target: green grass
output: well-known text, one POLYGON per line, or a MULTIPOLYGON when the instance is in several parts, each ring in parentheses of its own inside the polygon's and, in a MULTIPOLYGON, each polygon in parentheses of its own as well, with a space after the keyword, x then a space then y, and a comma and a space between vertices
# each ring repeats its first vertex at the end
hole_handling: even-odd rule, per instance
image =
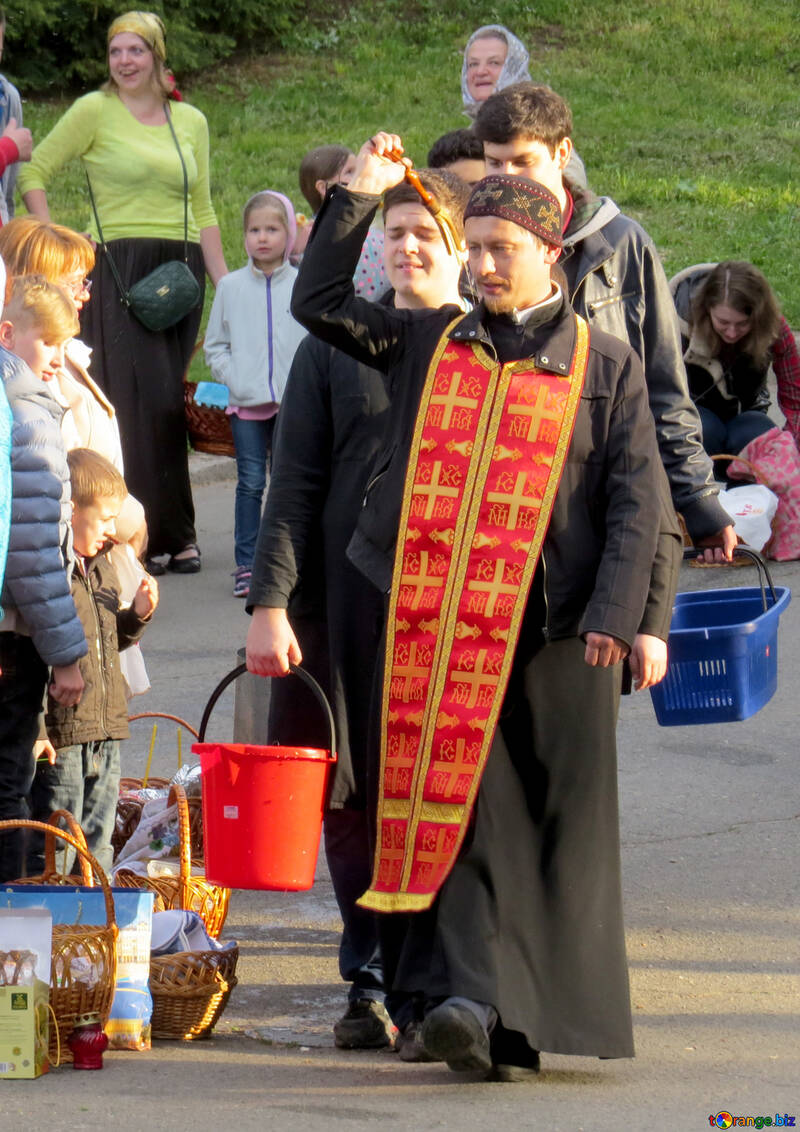
MULTIPOLYGON (((212 191, 229 266, 239 266, 243 258, 239 217, 244 199, 261 188, 279 188, 305 211, 297 186, 297 166, 305 150, 327 141, 342 141, 356 149, 378 127, 400 132, 415 163, 423 165, 429 144, 442 133, 467 123, 460 113, 460 52, 469 32, 483 22, 504 22, 530 46, 532 77, 552 84, 573 106, 575 139, 594 189, 611 196, 652 233, 669 275, 692 262, 726 258, 752 259, 769 277, 793 326, 800 326, 800 202, 798 147, 800 120, 800 32, 794 0, 704 0, 641 0, 636 5, 606 0, 539 0, 534 4, 439 0, 355 0, 337 21, 299 26, 285 54, 239 59, 181 84, 186 94, 208 116, 212 140, 212 191)), ((49 194, 54 218, 82 229, 89 218, 82 177, 78 164, 67 169, 49 194)), ((41 137, 68 103, 31 101, 26 104, 26 122, 41 137)))

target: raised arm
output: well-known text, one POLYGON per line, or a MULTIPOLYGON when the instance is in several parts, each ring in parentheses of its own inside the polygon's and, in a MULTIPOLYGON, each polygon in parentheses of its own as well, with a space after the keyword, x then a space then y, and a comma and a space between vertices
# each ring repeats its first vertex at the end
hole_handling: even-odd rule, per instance
POLYGON ((398 312, 355 296, 353 278, 363 245, 383 192, 403 179, 404 167, 384 156, 391 148, 402 153, 402 143, 396 135, 378 133, 360 149, 355 171, 348 188, 337 186, 329 193, 318 215, 301 264, 292 299, 292 312, 295 318, 313 334, 367 365, 386 372, 401 338, 404 321, 398 312))

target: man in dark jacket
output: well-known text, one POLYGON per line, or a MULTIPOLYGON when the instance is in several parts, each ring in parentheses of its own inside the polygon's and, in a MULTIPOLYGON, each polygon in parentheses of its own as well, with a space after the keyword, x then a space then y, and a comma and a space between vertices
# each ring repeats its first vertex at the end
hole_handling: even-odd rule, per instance
POLYGON ((536 1072, 539 1049, 608 1057, 633 1054, 620 896, 615 737, 621 658, 629 652, 643 618, 659 531, 674 532, 660 611, 665 634, 677 575, 678 531, 672 527, 640 363, 630 347, 600 331, 590 335, 549 275, 562 242, 559 204, 544 186, 511 178, 488 178, 475 187, 464 217, 470 264, 482 301, 476 310, 393 311, 356 298, 351 269, 382 192, 401 178, 403 170, 384 155, 403 151, 395 135, 378 134, 362 148, 351 186, 333 190, 318 218, 294 292, 293 313, 312 333, 388 374, 393 416, 349 552, 352 561, 389 597, 374 873, 361 903, 380 912, 388 1005, 403 1032, 420 1025, 424 1050, 456 1069, 484 1069, 507 1081, 536 1072))
MULTIPOLYGON (((378 1048, 392 1044, 394 1028, 382 1004, 384 996, 376 915, 355 904, 369 883, 372 859, 367 820, 367 760, 370 707, 383 623, 383 595, 346 559, 346 549, 356 524, 372 465, 390 416, 390 401, 382 373, 307 335, 295 356, 277 422, 270 486, 259 535, 247 607, 254 615, 247 642, 248 665, 256 673, 280 675, 283 667, 272 668, 283 641, 296 637, 304 667, 319 681, 331 701, 336 727, 337 757, 323 825, 326 857, 343 923, 339 952, 340 973, 349 986, 347 1011, 334 1025, 335 1044, 342 1048, 378 1048)), ((389 191, 383 199, 385 269, 393 289, 381 301, 386 307, 413 309, 457 302, 461 258, 449 253, 433 218, 414 189, 404 182, 389 191)), ((269 735, 275 742, 327 747, 326 723, 302 684, 295 680, 272 686, 269 735)), ((423 170, 420 174, 424 186, 463 234, 462 214, 470 191, 457 177, 423 170)))
POLYGON ((636 222, 623 214, 612 200, 572 186, 564 173, 573 151, 571 113, 565 101, 547 86, 522 82, 488 98, 481 107, 474 128, 484 145, 487 172, 532 178, 546 185, 559 200, 564 222, 562 268, 567 278, 571 305, 594 328, 602 329, 629 343, 642 362, 661 455, 676 510, 682 514, 693 542, 702 546, 707 539, 720 544, 729 559, 737 540, 729 517, 719 503, 711 463, 701 445, 699 418, 688 392, 675 311, 665 275, 652 240, 636 222))

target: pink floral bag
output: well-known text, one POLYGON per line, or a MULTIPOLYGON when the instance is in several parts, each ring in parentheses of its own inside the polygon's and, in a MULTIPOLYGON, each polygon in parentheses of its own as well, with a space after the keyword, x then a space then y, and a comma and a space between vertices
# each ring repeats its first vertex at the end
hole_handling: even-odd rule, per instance
POLYGON ((772 522, 772 537, 763 550, 764 555, 775 560, 789 560, 800 559, 800 452, 790 432, 776 427, 752 440, 729 466, 727 474, 732 479, 751 480, 755 477, 779 496, 777 512, 772 522))

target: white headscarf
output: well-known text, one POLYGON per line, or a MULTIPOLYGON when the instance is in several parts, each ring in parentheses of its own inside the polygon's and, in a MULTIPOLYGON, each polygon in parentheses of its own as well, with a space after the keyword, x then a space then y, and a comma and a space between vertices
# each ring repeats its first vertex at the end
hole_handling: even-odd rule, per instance
POLYGON ((470 36, 464 51, 461 78, 461 89, 464 112, 471 119, 475 118, 482 103, 476 101, 469 92, 467 82, 467 61, 469 50, 476 39, 494 36, 506 41, 508 49, 506 58, 495 88, 495 93, 517 82, 532 81, 528 68, 529 54, 523 43, 503 25, 486 25, 479 28, 470 36))

